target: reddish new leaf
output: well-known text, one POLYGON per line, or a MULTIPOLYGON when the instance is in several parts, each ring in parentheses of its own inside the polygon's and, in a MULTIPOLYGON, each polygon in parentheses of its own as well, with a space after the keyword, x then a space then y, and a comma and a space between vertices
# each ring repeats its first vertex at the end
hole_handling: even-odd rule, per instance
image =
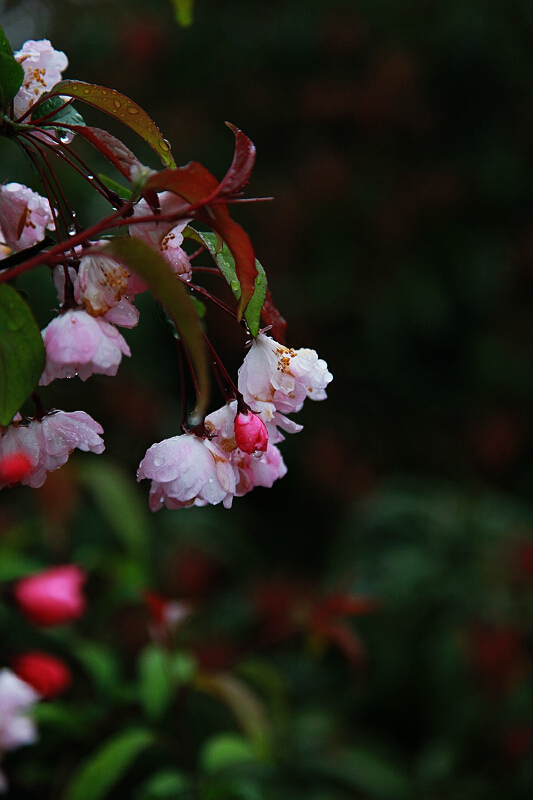
POLYGON ((150 176, 144 187, 144 191, 171 191, 185 199, 193 207, 190 211, 190 216, 200 220, 210 226, 226 243, 234 259, 236 272, 241 288, 241 294, 238 310, 238 318, 241 318, 255 290, 255 280, 257 273, 253 248, 246 232, 232 220, 225 204, 221 203, 210 204, 220 195, 220 185, 212 174, 198 162, 191 162, 184 167, 162 171, 150 176))
POLYGON ((77 135, 81 136, 91 143, 121 174, 129 180, 131 180, 131 170, 134 165, 142 169, 142 164, 133 153, 118 139, 106 131, 95 127, 81 126, 71 126, 71 128, 77 135))
POLYGON ((67 96, 77 98, 119 119, 126 125, 139 134, 158 155, 166 166, 174 167, 175 163, 170 151, 170 146, 147 113, 131 99, 115 90, 93 84, 77 81, 66 80, 55 85, 50 93, 50 96, 67 96))
POLYGON ((220 193, 226 195, 234 195, 241 192, 244 187, 249 181, 250 176, 255 160, 256 148, 250 139, 240 130, 230 123, 226 122, 226 124, 233 132, 235 136, 235 149, 232 163, 228 171, 222 181, 219 188, 220 193))
POLYGON ((287 322, 278 310, 273 301, 271 293, 269 288, 267 288, 266 296, 261 313, 261 317, 265 325, 271 327, 271 334, 275 340, 284 345, 286 342, 286 334, 287 322))

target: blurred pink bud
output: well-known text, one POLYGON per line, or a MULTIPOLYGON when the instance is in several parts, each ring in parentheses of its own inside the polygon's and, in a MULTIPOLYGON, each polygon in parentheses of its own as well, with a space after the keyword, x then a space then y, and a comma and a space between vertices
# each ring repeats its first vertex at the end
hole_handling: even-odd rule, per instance
POLYGON ((13 590, 13 595, 22 613, 33 623, 42 626, 54 626, 78 619, 84 613, 86 606, 86 601, 81 589, 87 579, 84 571, 76 565, 66 565, 52 568, 43 572, 22 579, 17 582, 13 590))
POLYGON ((32 460, 28 454, 22 451, 18 451, 0 456, 0 484, 12 484, 22 481, 32 473, 34 468, 32 460))
POLYGON ((257 451, 265 452, 268 444, 268 433, 265 425, 258 415, 251 413, 238 413, 235 419, 234 427, 236 443, 239 449, 246 453, 251 454, 257 451))
POLYGON ((54 697, 66 690, 72 684, 72 674, 67 665, 59 659, 46 653, 37 651, 23 654, 13 660, 13 670, 21 679, 31 686, 42 696, 48 698, 54 697))
POLYGON ((101 318, 92 317, 83 310, 69 310, 55 318, 42 332, 46 353, 45 368, 40 380, 40 385, 47 385, 56 378, 71 377, 77 375, 84 381, 94 373, 115 376, 123 355, 131 356, 131 352, 125 340, 113 325, 101 318))
POLYGON ((18 183, 9 183, 0 186, 0 223, 5 243, 15 252, 28 248, 43 240, 45 236, 45 229, 54 229, 53 218, 49 202, 34 191, 18 183))

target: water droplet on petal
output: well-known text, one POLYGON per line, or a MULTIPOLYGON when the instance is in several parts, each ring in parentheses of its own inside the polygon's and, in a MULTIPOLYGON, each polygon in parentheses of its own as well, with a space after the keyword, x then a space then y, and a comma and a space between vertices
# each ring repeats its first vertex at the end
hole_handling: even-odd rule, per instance
POLYGON ((214 481, 214 478, 212 477, 211 476, 208 480, 208 481, 211 485, 214 481))

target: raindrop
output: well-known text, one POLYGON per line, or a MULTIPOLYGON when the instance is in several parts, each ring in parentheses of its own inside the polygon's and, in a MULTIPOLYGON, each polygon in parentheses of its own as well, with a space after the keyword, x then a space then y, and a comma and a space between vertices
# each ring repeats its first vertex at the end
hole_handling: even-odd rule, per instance
POLYGON ((164 463, 164 458, 163 458, 159 456, 154 458, 154 466, 159 467, 163 465, 164 463))
POLYGON ((257 275, 255 279, 255 283, 258 287, 259 286, 262 284, 262 277, 261 275, 257 275))
POLYGON ((214 478, 212 477, 211 476, 208 480, 208 481, 211 485, 214 481, 214 478))
POLYGON ((238 291, 240 287, 238 280, 234 279, 230 281, 230 286, 232 290, 234 293, 238 291))
POLYGON ((164 143, 168 149, 169 151, 171 148, 171 144, 168 139, 165 138, 164 141, 164 143))
POLYGON ((76 227, 75 223, 72 223, 68 228, 68 235, 70 236, 74 236, 76 233, 76 227))
POLYGON ((113 101, 114 106, 118 109, 119 108, 121 107, 121 101, 115 98, 113 101))
POLYGON ((90 90, 89 88, 85 88, 84 90, 84 94, 90 94, 90 90))
POLYGON ((71 134, 68 132, 61 132, 59 135, 59 141, 64 144, 70 143, 71 139, 71 134))
POLYGON ((87 179, 91 181, 94 180, 94 175, 92 174, 87 174, 87 179))
POLYGON ((128 113, 132 115, 135 115, 139 113, 139 109, 135 106, 129 106, 127 109, 128 113))

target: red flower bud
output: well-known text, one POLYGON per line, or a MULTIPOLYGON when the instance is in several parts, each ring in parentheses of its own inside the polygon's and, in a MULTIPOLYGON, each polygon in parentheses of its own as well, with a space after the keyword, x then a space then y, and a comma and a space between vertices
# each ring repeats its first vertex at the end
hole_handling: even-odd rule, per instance
POLYGON ((28 652, 16 658, 13 663, 13 669, 17 676, 34 688, 41 695, 48 698, 56 696, 68 688, 72 682, 72 676, 69 668, 62 661, 51 655, 41 652, 28 652))
POLYGON ((238 413, 235 419, 234 427, 236 444, 245 453, 251 454, 257 451, 265 452, 268 444, 268 433, 265 425, 259 416, 251 412, 247 413, 238 413))
POLYGON ((19 580, 14 587, 13 595, 21 611, 33 623, 44 626, 52 626, 68 622, 78 618, 85 612, 86 602, 81 590, 86 578, 85 574, 77 565, 66 565, 52 568, 43 572, 19 580))
POLYGON ((30 458, 25 452, 14 452, 5 455, 0 458, 0 484, 11 484, 19 482, 30 475, 34 468, 30 458))

